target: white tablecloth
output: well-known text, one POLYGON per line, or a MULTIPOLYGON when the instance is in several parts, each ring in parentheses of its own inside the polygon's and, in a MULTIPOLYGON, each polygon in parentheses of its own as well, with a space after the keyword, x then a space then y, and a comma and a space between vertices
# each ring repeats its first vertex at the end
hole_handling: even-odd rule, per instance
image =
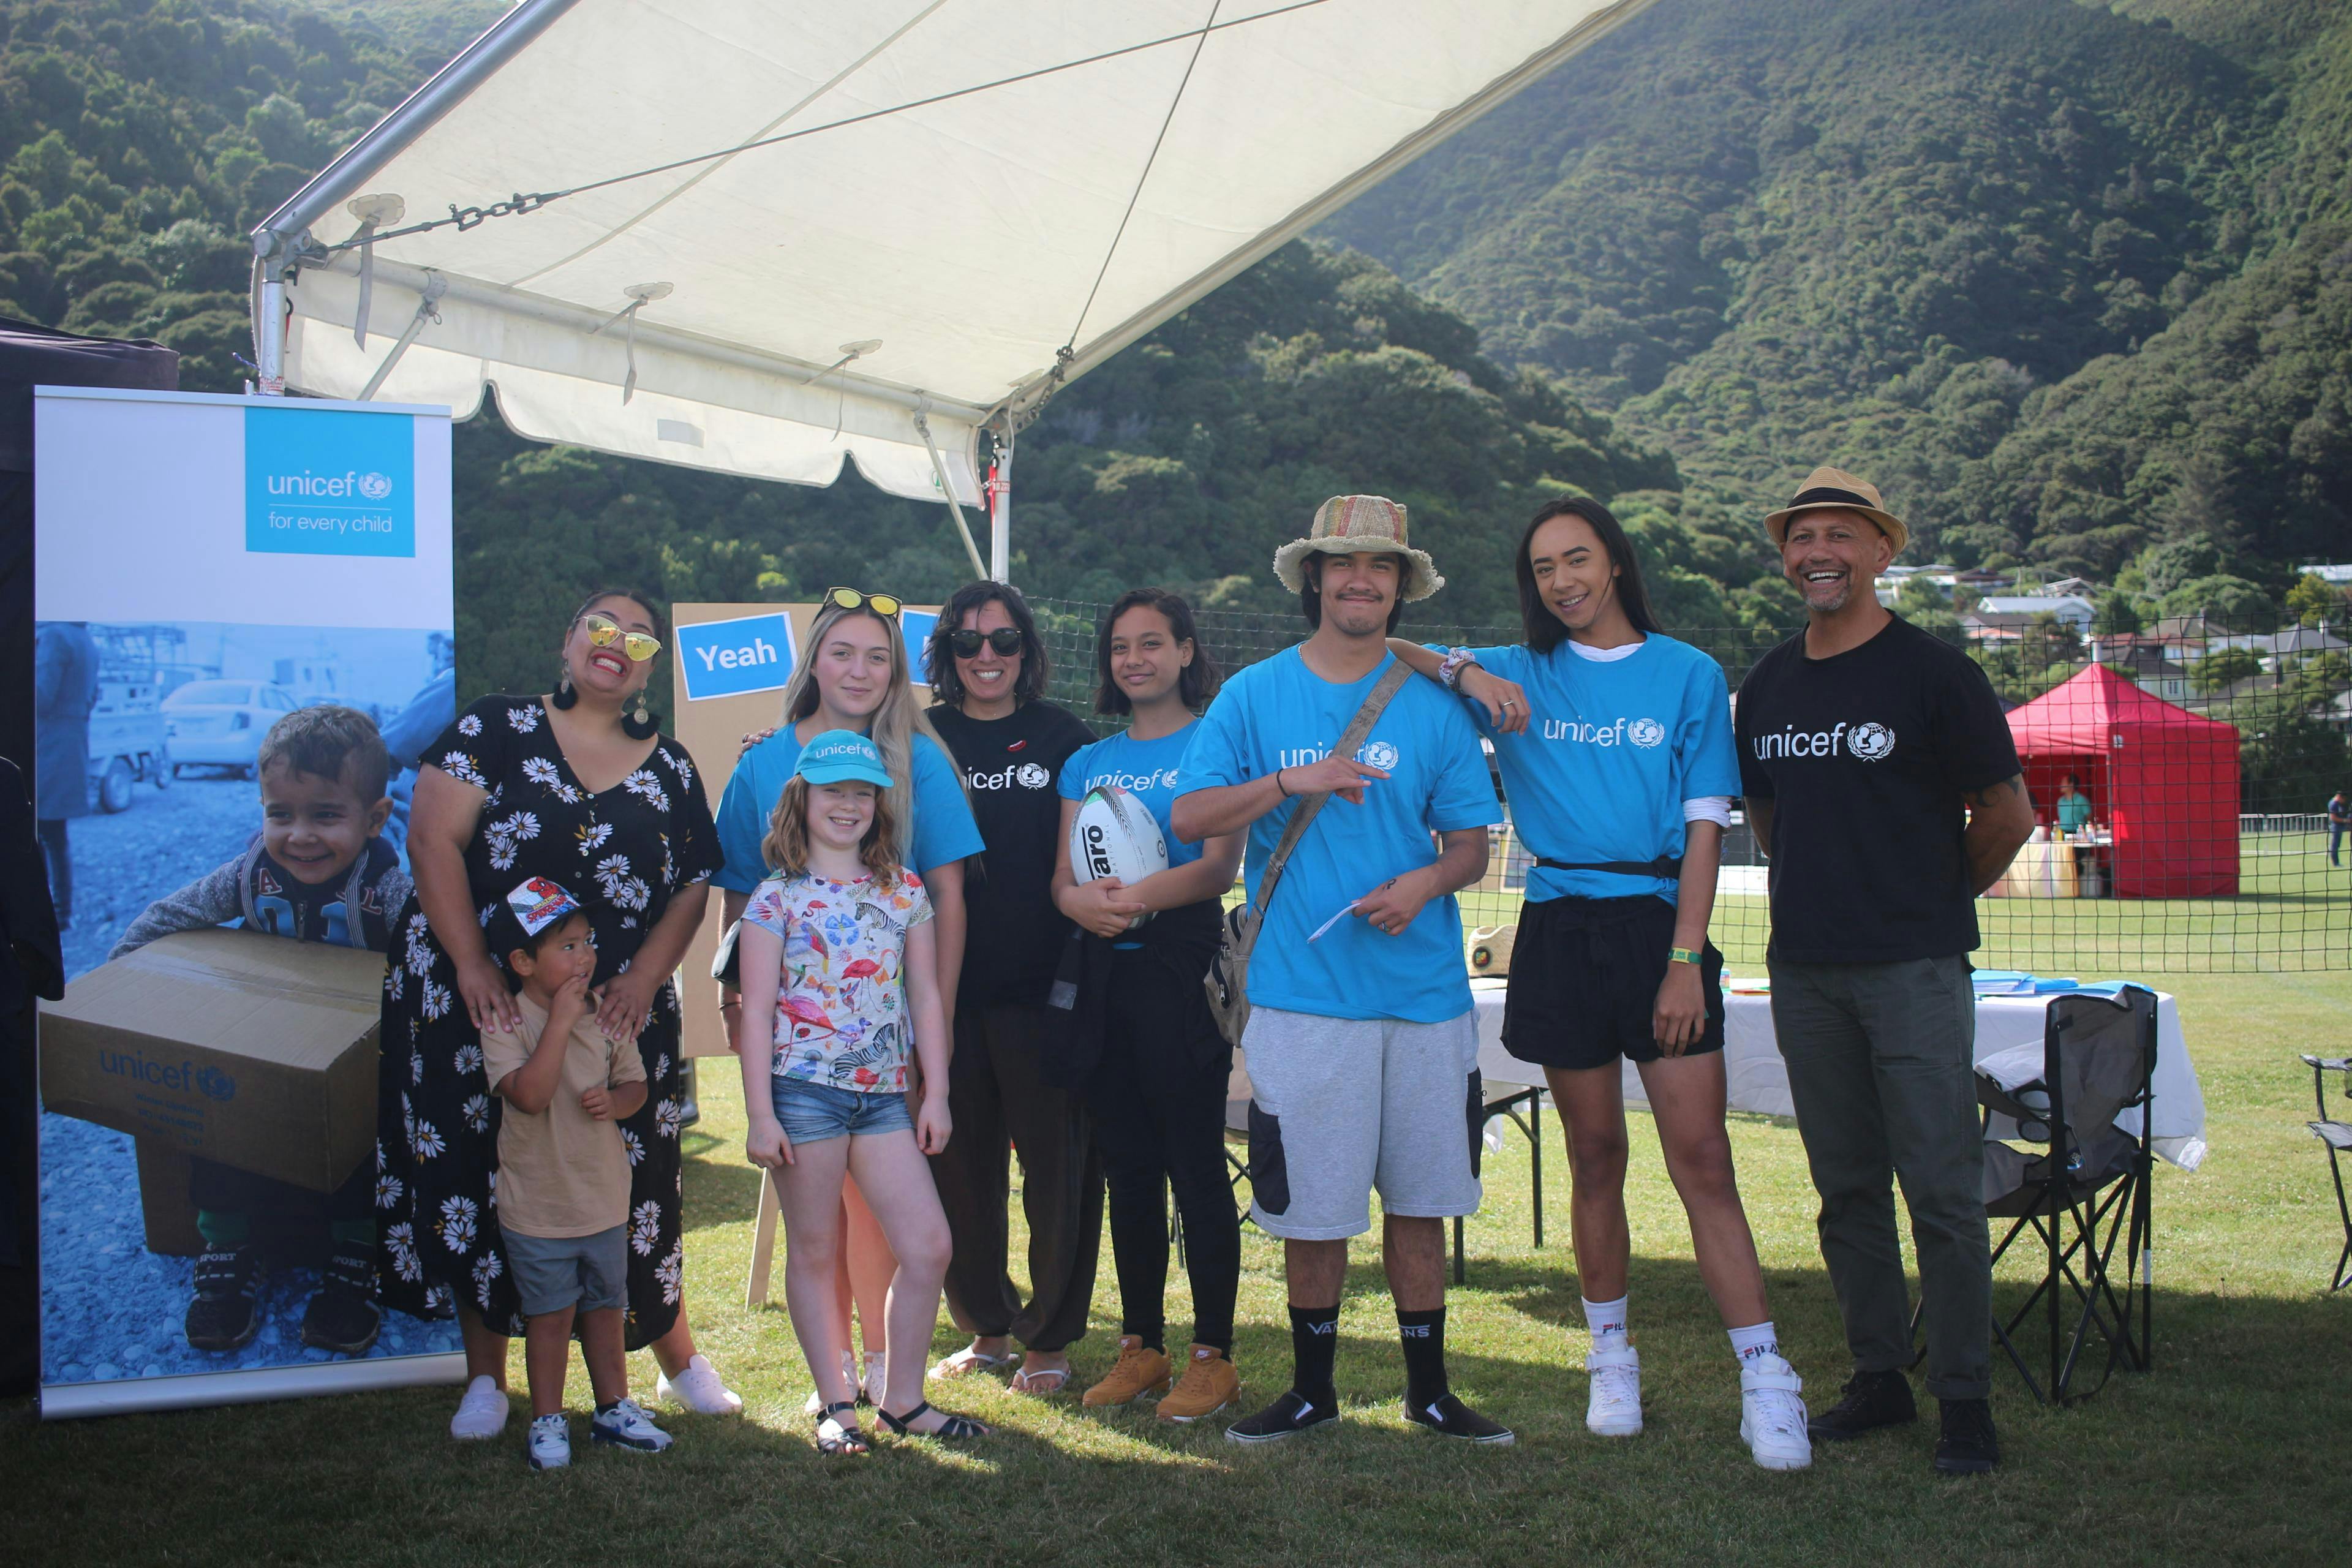
MULTIPOLYGON (((1728 1106, 1733 1110, 1785 1117, 1794 1115, 1784 1061, 1777 1049, 1769 995, 1735 994, 1727 996, 1725 1052, 1728 1106)), ((2206 1153, 2204 1102, 2184 1038, 2175 997, 2158 992, 2158 1055, 2154 1076, 2155 1151, 2184 1170, 2194 1170, 2206 1153)), ((1979 1058, 2042 1037, 2049 995, 1979 995, 1974 1054, 1979 1058)), ((1480 1070, 1486 1083, 1541 1085, 1542 1070, 1508 1055, 1501 1042, 1505 979, 1473 979, 1470 983, 1478 1016, 1480 1070)), ((1647 1103, 1638 1073, 1631 1062, 1623 1065, 1623 1095, 1628 1103, 1647 1103)), ((2137 1131, 2137 1112, 2131 1112, 2130 1129, 2137 1131)))

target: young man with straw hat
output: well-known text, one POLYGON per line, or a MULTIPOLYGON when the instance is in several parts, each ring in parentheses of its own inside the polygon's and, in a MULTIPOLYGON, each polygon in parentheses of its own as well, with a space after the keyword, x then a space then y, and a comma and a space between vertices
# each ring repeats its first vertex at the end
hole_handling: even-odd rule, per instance
POLYGON ((1314 629, 1306 643, 1244 669, 1226 683, 1188 745, 1171 826, 1186 842, 1246 830, 1249 899, 1264 916, 1248 972, 1251 1011, 1243 1045, 1254 1088, 1249 1126, 1254 1219, 1285 1242, 1295 1362, 1294 1385, 1271 1405, 1227 1430, 1238 1443, 1274 1442, 1337 1420, 1333 1370, 1349 1238, 1370 1229, 1370 1193, 1379 1191, 1384 1216, 1383 1258, 1403 1342, 1407 1418, 1444 1436, 1478 1443, 1508 1444, 1512 1432, 1474 1412, 1449 1391, 1444 1361, 1444 1219, 1475 1212, 1481 1198, 1470 1148, 1482 1119, 1476 1034, 1454 893, 1485 873, 1488 828, 1501 815, 1475 733, 1458 703, 1432 681, 1404 679, 1352 755, 1329 754, 1394 662, 1385 642, 1403 606, 1443 586, 1428 554, 1409 545, 1406 508, 1380 496, 1327 500, 1308 534, 1278 551, 1274 568, 1314 629), (1265 869, 1302 798, 1336 795, 1310 820, 1267 901, 1265 869))
POLYGON ((1774 1026, 1821 1209, 1818 1230, 1855 1366, 1838 1403, 1809 1422, 1816 1443, 1915 1420, 1909 1302, 1889 1184, 1899 1176, 1912 1222, 1927 1339, 1926 1385, 1942 1405, 1935 1469, 1950 1475, 1991 1470, 2000 1457, 1990 1405, 1990 1266, 1974 1083, 1974 999, 1969 954, 1979 940, 1972 900, 1998 879, 2034 825, 2011 734, 1989 680, 1969 658, 1880 606, 1874 581, 1907 542, 1907 530, 1867 481, 1823 467, 1765 525, 1808 612, 1807 628, 1763 656, 1741 684, 1734 723, 1748 814, 1771 861, 1769 964, 1774 1026))

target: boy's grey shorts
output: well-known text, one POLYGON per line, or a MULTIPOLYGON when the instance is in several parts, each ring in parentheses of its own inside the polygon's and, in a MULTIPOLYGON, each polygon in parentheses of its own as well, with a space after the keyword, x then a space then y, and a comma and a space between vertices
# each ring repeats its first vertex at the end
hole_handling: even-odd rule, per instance
POLYGON ((1253 1092, 1248 1126, 1253 1219, 1269 1234, 1287 1239, 1332 1240, 1360 1235, 1370 1228, 1370 1193, 1378 1189, 1385 1214, 1443 1218, 1474 1213, 1482 1197, 1471 1152, 1483 1121, 1475 1010, 1438 1024, 1334 1018, 1258 1006, 1250 1015, 1243 1047, 1253 1092))
POLYGON ((504 1252, 518 1292, 521 1314, 529 1318, 572 1308, 584 1311, 625 1308, 627 1263, 626 1225, 583 1236, 556 1238, 533 1237, 508 1230, 502 1233, 504 1252))

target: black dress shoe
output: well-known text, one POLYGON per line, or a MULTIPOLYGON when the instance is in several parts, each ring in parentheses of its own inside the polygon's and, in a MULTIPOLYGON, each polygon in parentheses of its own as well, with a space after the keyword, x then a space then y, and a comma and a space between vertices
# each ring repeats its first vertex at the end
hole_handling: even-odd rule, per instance
POLYGON ((1835 1441, 1855 1437, 1874 1429, 1913 1422, 1916 1417, 1916 1407, 1906 1373, 1892 1370, 1874 1373, 1857 1372, 1843 1386, 1840 1402, 1808 1419, 1808 1434, 1814 1441, 1835 1441))
POLYGON ((2000 1462, 1999 1443, 1989 1404, 1985 1399, 1941 1400, 1941 1430, 1932 1466, 1938 1474, 1953 1475, 1982 1474, 1993 1470, 2000 1462))

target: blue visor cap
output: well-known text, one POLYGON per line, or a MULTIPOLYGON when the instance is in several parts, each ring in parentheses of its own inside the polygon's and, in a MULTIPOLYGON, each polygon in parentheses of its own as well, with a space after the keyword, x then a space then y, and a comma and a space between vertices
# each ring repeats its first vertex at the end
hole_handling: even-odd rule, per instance
POLYGON ((795 774, 813 785, 856 780, 868 783, 887 790, 893 783, 877 746, 866 736, 844 729, 823 732, 808 742, 801 751, 795 774))

